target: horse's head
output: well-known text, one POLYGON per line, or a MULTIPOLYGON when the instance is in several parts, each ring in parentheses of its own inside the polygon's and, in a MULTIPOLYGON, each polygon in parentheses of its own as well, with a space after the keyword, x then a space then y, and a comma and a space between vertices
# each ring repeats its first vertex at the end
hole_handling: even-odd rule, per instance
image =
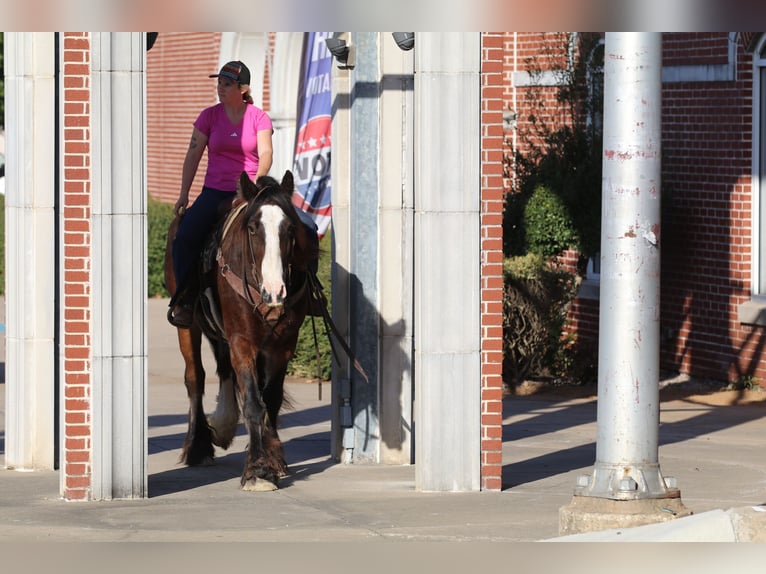
POLYGON ((267 314, 270 318, 282 314, 288 294, 292 269, 306 269, 306 231, 300 221, 291 202, 294 186, 292 175, 288 170, 280 183, 270 176, 261 176, 254 184, 244 172, 240 178, 238 191, 248 204, 243 223, 247 232, 252 268, 251 275, 260 289, 260 295, 264 305, 270 310, 267 314))

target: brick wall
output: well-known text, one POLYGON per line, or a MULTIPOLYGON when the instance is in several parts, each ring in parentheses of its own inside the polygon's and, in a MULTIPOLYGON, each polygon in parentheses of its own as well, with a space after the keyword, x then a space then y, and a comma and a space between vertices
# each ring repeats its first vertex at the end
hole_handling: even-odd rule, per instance
POLYGON ((722 32, 700 32, 696 33, 663 33, 663 65, 667 66, 678 65, 705 65, 726 64, 728 60, 728 33, 722 32))
POLYGON ((482 429, 481 464, 482 490, 500 490, 502 474, 502 338, 503 306, 502 241, 503 177, 502 157, 503 153, 503 34, 484 33, 482 37, 482 83, 481 200, 481 236, 482 374, 481 421, 482 429))
MULTIPOLYGON (((673 83, 663 85, 663 185, 662 320, 663 334, 662 363, 665 368, 700 376, 733 381, 752 368, 763 380, 766 371, 752 351, 761 334, 737 321, 737 307, 750 298, 751 251, 752 87, 752 58, 739 44, 735 81, 673 83)), ((727 33, 691 34, 687 42, 682 42, 684 35, 670 35, 674 61, 726 63, 728 51, 727 33)))
POLYGON ((91 421, 91 307, 90 294, 91 247, 90 224, 91 218, 90 109, 90 38, 88 33, 64 33, 63 64, 64 109, 63 118, 64 131, 63 146, 64 165, 63 182, 63 226, 64 240, 63 263, 63 307, 62 316, 63 342, 62 353, 64 365, 63 384, 63 402, 62 481, 64 498, 71 500, 88 500, 91 495, 91 448, 92 444, 91 421))
MULTIPOLYGON (((147 92, 147 184, 150 197, 173 204, 178 199, 181 183, 182 167, 193 129, 193 123, 204 108, 217 103, 216 80, 207 77, 217 72, 221 38, 221 33, 185 32, 161 32, 152 48, 147 54, 146 86, 147 92)), ((190 195, 192 201, 200 192, 207 165, 206 153, 200 163, 190 195)))
POLYGON ((505 108, 517 111, 516 121, 517 147, 523 153, 527 148, 525 140, 538 145, 542 144, 538 126, 544 125, 552 131, 570 123, 570 115, 568 110, 558 102, 558 87, 551 85, 543 87, 516 87, 514 105, 514 71, 531 71, 544 83, 558 80, 561 70, 567 70, 568 54, 569 33, 543 33, 505 33, 506 58, 504 58, 505 108))

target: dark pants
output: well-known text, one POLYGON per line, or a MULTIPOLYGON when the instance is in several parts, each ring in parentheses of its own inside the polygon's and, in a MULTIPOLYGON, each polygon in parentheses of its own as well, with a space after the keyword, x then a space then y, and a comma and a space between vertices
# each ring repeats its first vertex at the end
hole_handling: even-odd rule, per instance
POLYGON ((186 211, 181 219, 172 247, 174 272, 178 294, 190 284, 194 284, 196 279, 192 274, 196 272, 197 263, 205 241, 208 235, 214 228, 221 215, 222 202, 231 203, 235 196, 235 192, 226 192, 207 187, 203 187, 200 194, 186 211))

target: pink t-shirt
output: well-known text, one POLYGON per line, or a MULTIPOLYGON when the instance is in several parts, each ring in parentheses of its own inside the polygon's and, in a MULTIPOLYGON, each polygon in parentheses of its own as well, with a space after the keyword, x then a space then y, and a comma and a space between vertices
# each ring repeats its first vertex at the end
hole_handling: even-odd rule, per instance
POLYGON ((255 106, 248 104, 243 118, 239 124, 235 125, 230 122, 223 105, 219 103, 203 110, 193 125, 208 137, 208 165, 204 185, 221 191, 235 191, 240 174, 245 171, 253 178, 257 172, 259 161, 257 146, 257 133, 262 130, 272 130, 272 123, 267 113, 255 106))

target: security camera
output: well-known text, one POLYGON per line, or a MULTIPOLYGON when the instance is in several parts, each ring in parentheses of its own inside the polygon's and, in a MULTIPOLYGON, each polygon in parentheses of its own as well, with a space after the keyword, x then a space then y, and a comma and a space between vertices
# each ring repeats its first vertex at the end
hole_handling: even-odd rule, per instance
POLYGON ((330 52, 337 60, 339 69, 353 69, 354 65, 353 51, 352 51, 351 47, 347 46, 346 41, 340 38, 333 36, 335 37, 326 38, 325 41, 327 47, 330 52))
POLYGON ((332 55, 340 61, 345 61, 347 58, 349 50, 345 40, 338 38, 331 37, 324 40, 326 44, 332 55))
POLYGON ((414 32, 394 32, 392 35, 398 46, 401 50, 406 51, 413 49, 415 41, 415 36, 414 32))

